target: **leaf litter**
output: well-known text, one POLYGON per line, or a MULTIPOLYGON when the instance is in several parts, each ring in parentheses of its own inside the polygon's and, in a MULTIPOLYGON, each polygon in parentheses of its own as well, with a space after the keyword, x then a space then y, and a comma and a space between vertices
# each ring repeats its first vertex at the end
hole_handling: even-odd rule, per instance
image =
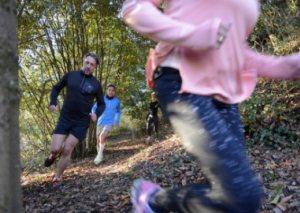
MULTIPOLYGON (((25 212, 41 213, 48 212, 54 213, 58 212, 75 213, 113 212, 124 213, 131 212, 130 189, 133 180, 141 178, 155 182, 163 187, 175 187, 193 183, 204 183, 205 181, 202 170, 196 163, 185 151, 181 145, 180 140, 176 135, 172 135, 167 139, 149 146, 144 143, 144 139, 139 139, 131 138, 131 134, 124 134, 109 140, 109 145, 104 152, 104 162, 97 166, 93 163, 95 155, 79 160, 72 161, 64 173, 62 181, 66 187, 64 189, 56 190, 51 183, 52 178, 55 173, 56 165, 37 171, 29 173, 23 173, 21 180, 23 193, 23 200, 25 212)), ((300 163, 298 150, 286 147, 277 149, 268 147, 262 146, 246 150, 253 168, 256 172, 257 177, 263 182, 264 199, 259 213, 289 213, 300 212, 300 163)))

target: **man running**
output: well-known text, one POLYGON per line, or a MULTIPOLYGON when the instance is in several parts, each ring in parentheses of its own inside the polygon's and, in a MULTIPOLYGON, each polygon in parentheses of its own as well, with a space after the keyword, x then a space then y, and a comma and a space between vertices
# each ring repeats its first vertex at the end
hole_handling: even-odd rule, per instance
POLYGON ((146 141, 146 144, 149 144, 152 140, 153 139, 151 135, 151 129, 152 123, 154 123, 154 127, 156 135, 156 137, 155 141, 157 142, 158 138, 158 117, 157 112, 158 114, 158 109, 160 106, 156 98, 155 93, 154 91, 151 95, 152 99, 152 101, 150 103, 150 111, 147 116, 146 118, 147 122, 147 128, 148 136, 149 136, 146 141))
MULTIPOLYGON (((94 162, 97 166, 103 159, 103 152, 105 145, 105 140, 111 130, 112 130, 114 124, 115 122, 118 128, 121 115, 120 101, 115 96, 114 98, 115 92, 115 86, 113 85, 109 85, 107 89, 107 94, 104 98, 106 105, 105 111, 99 119, 97 125, 97 130, 96 134, 97 142, 97 155, 94 161, 94 162), (116 113, 116 120, 114 123, 115 115, 116 113)), ((97 102, 93 107, 92 112, 94 113, 98 108, 97 102)))
POLYGON ((94 71, 99 63, 98 56, 93 53, 89 53, 84 56, 83 66, 81 71, 73 71, 66 73, 58 83, 53 86, 51 94, 51 100, 49 108, 49 111, 52 112, 58 109, 57 100, 59 93, 64 87, 67 87, 66 95, 57 125, 53 133, 51 147, 51 154, 45 161, 45 166, 47 167, 51 166, 56 159, 62 154, 57 167, 57 171, 52 181, 54 186, 57 188, 62 188, 63 186, 60 182, 60 178, 69 162, 73 149, 79 141, 81 141, 86 137, 86 133, 89 126, 90 118, 95 122, 101 115, 105 108, 105 103, 103 97, 103 92, 101 83, 92 76, 93 71, 94 71), (97 110, 91 114, 91 110, 95 96, 97 101, 97 110), (64 140, 65 142, 63 147, 64 140))

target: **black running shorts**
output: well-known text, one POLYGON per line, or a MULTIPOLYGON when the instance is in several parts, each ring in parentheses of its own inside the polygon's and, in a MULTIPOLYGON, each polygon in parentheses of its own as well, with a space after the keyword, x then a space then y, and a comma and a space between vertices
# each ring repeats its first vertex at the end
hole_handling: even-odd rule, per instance
POLYGON ((89 127, 89 123, 85 124, 81 124, 69 122, 59 120, 53 133, 54 134, 59 134, 66 135, 71 134, 76 137, 79 141, 83 141, 85 139, 88 127, 89 127))

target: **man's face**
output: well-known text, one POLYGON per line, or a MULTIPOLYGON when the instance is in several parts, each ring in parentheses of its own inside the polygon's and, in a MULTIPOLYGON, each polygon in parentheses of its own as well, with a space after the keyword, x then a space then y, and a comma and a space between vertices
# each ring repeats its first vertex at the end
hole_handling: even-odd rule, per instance
POLYGON ((114 87, 108 87, 107 91, 107 95, 110 97, 113 97, 115 95, 115 91, 114 87))
POLYGON ((83 66, 82 69, 85 74, 90 75, 91 75, 96 68, 97 64, 95 59, 93 57, 89 56, 85 58, 83 62, 83 66))

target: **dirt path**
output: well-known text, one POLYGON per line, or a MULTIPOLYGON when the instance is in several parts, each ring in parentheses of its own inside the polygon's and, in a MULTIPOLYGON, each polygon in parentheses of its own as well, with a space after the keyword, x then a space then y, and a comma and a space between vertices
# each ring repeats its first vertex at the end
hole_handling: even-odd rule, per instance
MULTIPOLYGON (((130 134, 125 134, 117 137, 112 137, 108 139, 108 144, 104 153, 104 162, 96 167, 93 163, 94 155, 78 161, 73 161, 64 173, 63 182, 66 187, 66 189, 56 190, 52 187, 51 180, 55 170, 55 166, 41 171, 22 175, 22 180, 24 207, 26 212, 40 213, 49 212, 53 213, 58 212, 76 213, 91 212, 130 212, 131 207, 130 196, 130 188, 134 179, 143 178, 156 182, 164 187, 168 187, 184 185, 188 183, 199 182, 203 182, 204 178, 200 168, 196 165, 194 161, 186 155, 180 144, 180 140, 175 136, 169 138, 156 144, 150 146, 146 146, 143 139, 132 139, 130 134)), ((260 213, 300 212, 299 204, 300 202, 300 179, 299 172, 300 165, 297 151, 288 149, 280 150, 271 150, 261 147, 248 151, 253 167, 258 171, 258 175, 265 182, 264 187, 266 197, 260 213)))

